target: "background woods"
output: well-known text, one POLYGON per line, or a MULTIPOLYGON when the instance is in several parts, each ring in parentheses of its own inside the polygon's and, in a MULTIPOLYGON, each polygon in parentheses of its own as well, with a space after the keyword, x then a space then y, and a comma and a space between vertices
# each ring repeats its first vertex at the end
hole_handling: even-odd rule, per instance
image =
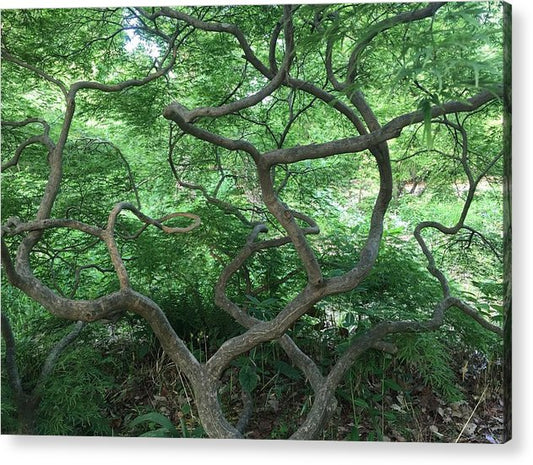
POLYGON ((512 113, 503 86, 504 22, 510 20, 499 2, 433 3, 407 3, 3 10, 2 23, 2 431, 8 433, 239 438, 502 442, 511 434, 504 426, 503 357, 504 285, 503 266, 510 247, 503 240, 504 159, 509 171, 510 137, 501 124, 512 113))

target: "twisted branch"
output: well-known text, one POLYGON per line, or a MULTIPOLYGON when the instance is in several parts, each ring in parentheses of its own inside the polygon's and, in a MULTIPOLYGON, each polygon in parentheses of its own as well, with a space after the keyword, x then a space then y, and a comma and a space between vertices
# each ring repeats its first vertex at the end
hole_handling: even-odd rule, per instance
POLYGON ((17 148, 13 157, 9 160, 1 165, 0 171, 4 171, 9 168, 17 165, 22 154, 22 153, 28 146, 39 143, 47 147, 49 153, 54 149, 55 145, 49 135, 50 128, 48 124, 45 120, 38 118, 29 118, 25 120, 16 122, 10 121, 2 121, 2 127, 7 127, 18 128, 34 123, 40 123, 43 127, 43 133, 40 135, 35 135, 30 137, 21 143, 17 148))

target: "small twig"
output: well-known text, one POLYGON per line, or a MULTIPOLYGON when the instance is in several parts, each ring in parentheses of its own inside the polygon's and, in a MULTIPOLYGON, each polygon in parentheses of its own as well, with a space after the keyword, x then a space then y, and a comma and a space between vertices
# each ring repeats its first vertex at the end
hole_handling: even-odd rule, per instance
POLYGON ((488 384, 484 389, 480 397, 471 414, 461 430, 458 436, 455 441, 455 443, 457 443, 461 437, 464 431, 470 422, 472 418, 483 399, 488 388, 488 384))

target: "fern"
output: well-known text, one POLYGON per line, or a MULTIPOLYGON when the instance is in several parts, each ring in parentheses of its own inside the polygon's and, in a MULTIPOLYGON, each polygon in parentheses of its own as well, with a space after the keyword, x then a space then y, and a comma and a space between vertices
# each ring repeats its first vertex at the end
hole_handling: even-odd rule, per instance
POLYGON ((452 358, 447 348, 438 337, 437 333, 424 333, 416 335, 407 335, 401 336, 397 342, 399 348, 397 359, 419 373, 424 383, 434 389, 436 393, 443 397, 450 402, 457 401, 462 399, 461 393, 456 384, 456 380, 454 372, 451 367, 452 358))

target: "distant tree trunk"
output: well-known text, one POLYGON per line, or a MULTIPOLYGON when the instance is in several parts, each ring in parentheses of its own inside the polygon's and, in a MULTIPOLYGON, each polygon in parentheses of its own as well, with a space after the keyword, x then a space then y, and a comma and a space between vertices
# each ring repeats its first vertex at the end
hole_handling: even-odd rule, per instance
POLYGON ((32 435, 36 434, 37 411, 42 397, 34 394, 35 393, 28 394, 24 393, 20 393, 17 397, 16 401, 18 418, 18 433, 24 435, 32 435))

